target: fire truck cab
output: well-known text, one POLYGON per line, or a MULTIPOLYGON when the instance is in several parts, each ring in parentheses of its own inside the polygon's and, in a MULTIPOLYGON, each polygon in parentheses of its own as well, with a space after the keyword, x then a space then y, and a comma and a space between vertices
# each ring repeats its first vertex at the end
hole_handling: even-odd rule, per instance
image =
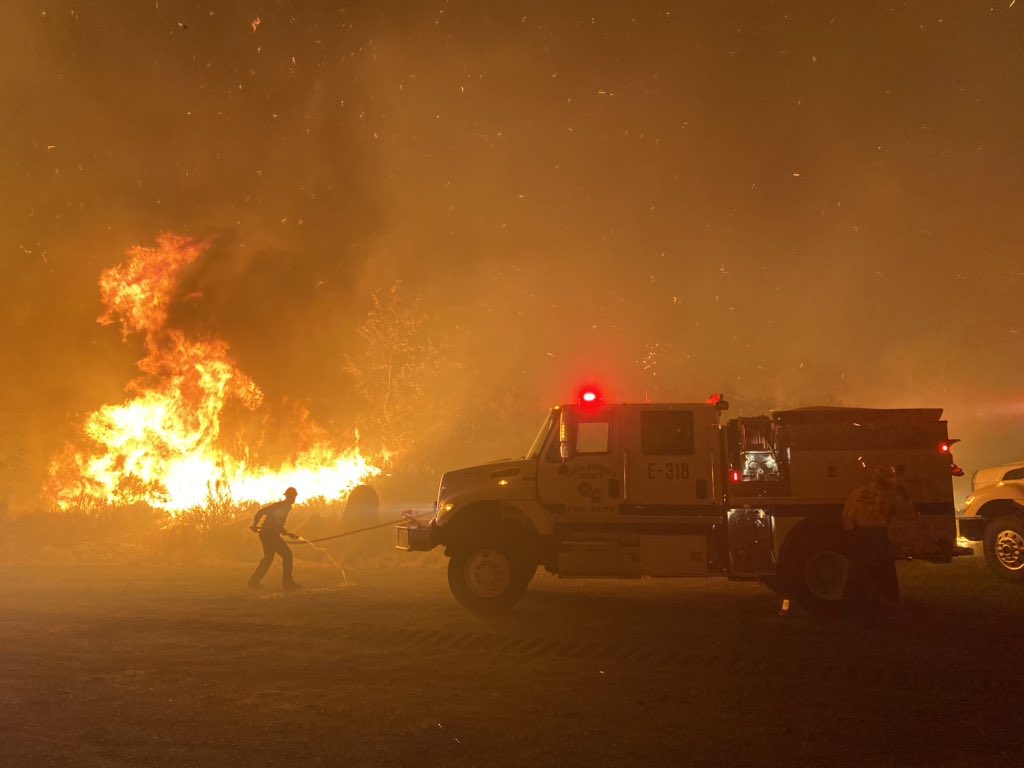
POLYGON ((882 464, 893 466, 909 491, 920 518, 894 534, 902 556, 948 561, 954 553, 955 524, 946 427, 939 409, 806 408, 720 422, 727 403, 718 395, 702 403, 634 403, 606 405, 595 392, 585 392, 576 403, 552 408, 525 457, 448 472, 442 477, 434 517, 427 526, 399 525, 397 547, 419 552, 442 546, 449 557, 448 580, 454 596, 469 609, 484 612, 508 609, 522 596, 538 565, 561 577, 641 578, 721 575, 733 579, 759 579, 817 613, 842 611, 850 568, 839 517, 849 491, 867 481, 867 469, 882 464))

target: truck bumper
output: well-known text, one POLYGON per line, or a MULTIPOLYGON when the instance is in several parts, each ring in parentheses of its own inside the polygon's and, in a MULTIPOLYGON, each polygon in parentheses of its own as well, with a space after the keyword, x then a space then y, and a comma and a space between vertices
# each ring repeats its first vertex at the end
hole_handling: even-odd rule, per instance
POLYGON ((396 526, 397 537, 396 544, 396 549, 407 551, 429 551, 439 544, 433 520, 428 526, 402 525, 396 526))

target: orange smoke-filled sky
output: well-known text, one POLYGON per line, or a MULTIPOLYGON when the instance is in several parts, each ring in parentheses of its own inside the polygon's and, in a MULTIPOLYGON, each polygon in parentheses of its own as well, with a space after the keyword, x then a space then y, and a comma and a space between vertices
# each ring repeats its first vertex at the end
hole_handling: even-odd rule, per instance
POLYGON ((726 391, 736 413, 818 403, 943 406, 965 470, 1024 455, 1021 310, 1024 175, 1024 80, 1018 74, 1024 27, 1021 4, 954 2, 566 2, 182 2, 111 4, 9 0, 0 11, 6 41, 0 53, 0 88, 7 116, 0 126, 0 323, 4 327, 0 505, 31 498, 50 458, 91 409, 123 398, 142 344, 99 324, 98 275, 165 231, 212 241, 169 310, 177 327, 226 340, 237 363, 273 401, 302 401, 327 428, 346 432, 354 419, 344 361, 372 292, 399 279, 426 302, 431 334, 448 345, 447 370, 425 400, 456 404, 447 432, 462 432, 470 420, 481 437, 453 448, 440 430, 430 463, 487 459, 500 443, 519 453, 548 404, 568 399, 579 380, 601 380, 611 399, 703 399, 710 391, 726 391), (492 434, 479 425, 490 397, 514 402, 492 434))

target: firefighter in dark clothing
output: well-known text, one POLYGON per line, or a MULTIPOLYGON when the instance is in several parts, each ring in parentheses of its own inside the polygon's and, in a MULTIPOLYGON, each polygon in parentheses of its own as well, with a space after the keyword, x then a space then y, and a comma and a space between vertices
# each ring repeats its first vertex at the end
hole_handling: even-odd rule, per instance
POLYGON ((893 467, 883 466, 875 469, 869 483, 853 491, 848 498, 842 512, 843 526, 849 532, 850 552, 852 569, 849 593, 867 627, 880 622, 883 602, 894 603, 898 601, 898 583, 894 557, 888 534, 889 524, 896 518, 914 519, 916 513, 905 488, 897 480, 893 467))
POLYGON ((264 555, 249 581, 249 588, 256 589, 261 587, 261 581, 269 569, 276 553, 282 560, 284 589, 291 590, 302 588, 292 579, 293 557, 290 549, 281 537, 286 536, 294 539, 299 538, 285 529, 287 517, 297 497, 297 490, 290 486, 285 492, 284 499, 261 509, 256 513, 251 530, 258 533, 264 550, 264 555))

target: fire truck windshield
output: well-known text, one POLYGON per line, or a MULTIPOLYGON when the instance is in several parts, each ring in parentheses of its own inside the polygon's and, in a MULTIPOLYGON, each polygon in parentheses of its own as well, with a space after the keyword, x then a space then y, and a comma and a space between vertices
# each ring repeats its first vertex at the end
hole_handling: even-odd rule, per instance
POLYGON ((548 436, 557 421, 559 409, 555 408, 550 411, 542 425, 529 450, 525 457, 531 459, 539 456, 546 442, 548 436))

